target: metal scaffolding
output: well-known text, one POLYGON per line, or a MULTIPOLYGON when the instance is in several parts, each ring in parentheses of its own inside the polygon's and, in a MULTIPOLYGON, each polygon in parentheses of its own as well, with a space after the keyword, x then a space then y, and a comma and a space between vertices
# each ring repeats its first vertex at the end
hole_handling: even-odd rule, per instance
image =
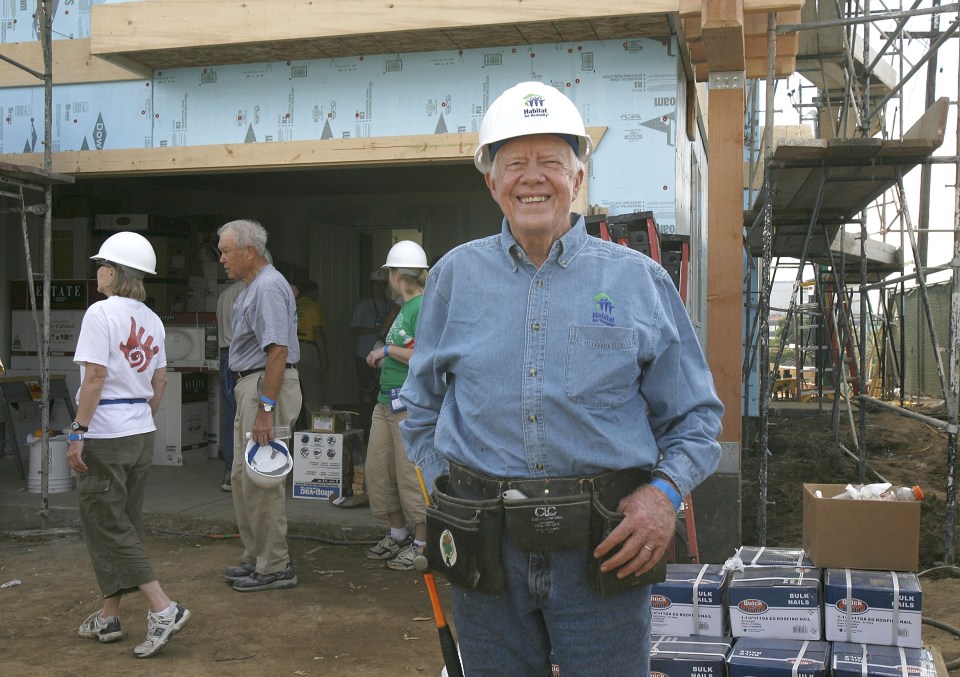
MULTIPOLYGON (((27 216, 40 217, 43 221, 42 302, 41 315, 37 313, 36 294, 30 294, 35 326, 39 340, 41 386, 40 403, 42 437, 41 442, 40 527, 45 529, 49 510, 49 460, 50 456, 48 436, 51 400, 49 366, 50 344, 50 299, 52 235, 52 191, 55 184, 75 182, 72 176, 52 173, 52 89, 53 85, 52 66, 52 31, 53 9, 51 0, 37 0, 37 13, 44 67, 42 74, 25 65, 1 55, 1 59, 32 75, 42 82, 44 87, 44 146, 42 170, 0 163, 0 211, 19 213, 23 234, 26 269, 32 280, 33 268, 28 238, 27 216), (35 197, 39 193, 43 201, 33 202, 26 196, 35 197), (14 206, 1 206, 11 201, 14 206)), ((32 290, 32 284, 28 284, 28 290, 32 290)))
MULTIPOLYGON (((745 247, 759 269, 757 320, 748 330, 743 381, 756 368, 759 372, 759 395, 757 539, 766 544, 767 433, 772 398, 814 399, 821 407, 831 398, 835 442, 857 462, 860 482, 866 481, 866 410, 868 404, 920 419, 947 433, 945 561, 954 562, 954 530, 956 518, 956 455, 960 369, 958 342, 960 331, 960 132, 949 156, 933 155, 943 145, 950 103, 956 105, 960 83, 949 99, 936 97, 937 57, 960 27, 960 4, 920 6, 922 0, 915 0, 909 9, 871 11, 870 0, 840 4, 834 0, 807 0, 800 24, 780 25, 772 14, 767 34, 799 33, 798 69, 812 85, 800 85, 796 106, 802 118, 817 120, 818 138, 774 139, 771 113, 776 82, 771 65, 766 83, 768 112, 762 152, 750 157, 751 171, 763 163, 763 181, 745 216, 745 247), (904 296, 908 288, 916 290, 924 326, 930 338, 945 419, 929 417, 905 407, 904 296), (930 203, 931 169, 939 164, 952 164, 955 172, 953 227, 939 232, 953 232, 953 257, 945 266, 927 266, 931 214, 930 203), (770 344, 771 289, 782 259, 791 260, 796 272, 776 347, 770 344), (950 308, 948 336, 939 335, 928 292, 928 277, 934 273, 949 274, 950 308), (925 68, 927 74, 925 112, 906 132, 903 128, 904 85, 925 68), (920 207, 916 223, 912 217, 902 177, 915 167, 921 168, 920 207), (908 41, 918 39, 919 20, 929 20, 928 50, 911 65, 904 52, 908 41), (792 343, 796 363, 788 378, 780 369, 786 344, 792 343), (851 428, 852 450, 840 445, 840 424, 844 417, 851 428)), ((769 40, 768 63, 775 62, 775 40, 769 40)))

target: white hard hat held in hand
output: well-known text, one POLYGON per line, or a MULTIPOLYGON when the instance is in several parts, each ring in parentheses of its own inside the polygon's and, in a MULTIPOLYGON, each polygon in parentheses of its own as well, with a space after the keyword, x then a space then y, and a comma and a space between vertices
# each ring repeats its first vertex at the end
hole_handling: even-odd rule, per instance
POLYGON ((575 104, 564 94, 552 86, 536 81, 520 83, 503 92, 490 106, 483 119, 479 134, 479 145, 474 157, 475 166, 483 173, 489 172, 497 149, 507 140, 522 136, 545 134, 555 134, 565 139, 574 149, 580 162, 586 162, 593 150, 592 140, 586 133, 583 120, 575 104))

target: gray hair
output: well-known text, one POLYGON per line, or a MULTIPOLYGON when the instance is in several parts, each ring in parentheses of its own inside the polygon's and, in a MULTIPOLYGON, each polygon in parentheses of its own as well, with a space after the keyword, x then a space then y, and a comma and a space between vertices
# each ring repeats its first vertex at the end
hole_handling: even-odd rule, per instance
POLYGON ((113 269, 115 274, 111 281, 104 285, 105 292, 109 295, 130 298, 142 302, 146 299, 146 294, 142 272, 119 264, 109 264, 113 269))
POLYGON ((258 255, 265 256, 267 251, 266 246, 268 236, 266 231, 258 221, 244 219, 229 222, 220 227, 217 231, 218 236, 222 236, 226 233, 231 233, 234 235, 237 247, 242 248, 253 246, 258 255))

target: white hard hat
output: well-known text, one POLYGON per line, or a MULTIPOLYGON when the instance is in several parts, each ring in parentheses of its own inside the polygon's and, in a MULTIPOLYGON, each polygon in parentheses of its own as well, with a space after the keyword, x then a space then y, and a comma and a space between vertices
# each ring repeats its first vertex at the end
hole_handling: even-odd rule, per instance
POLYGON ((415 242, 407 240, 396 242, 390 250, 383 268, 429 268, 426 255, 421 246, 415 242))
POLYGON ((479 134, 479 145, 474 157, 475 166, 482 172, 488 172, 492 164, 490 145, 520 136, 543 134, 555 134, 563 136, 576 149, 579 160, 586 162, 593 150, 592 140, 586 133, 582 117, 573 102, 556 88, 537 81, 519 83, 504 92, 490 105, 483 119, 479 134))
POLYGON ((271 488, 283 483, 293 467, 293 460, 286 445, 281 440, 275 439, 267 446, 262 447, 252 440, 248 441, 244 454, 244 465, 246 475, 253 483, 262 488, 271 488))
POLYGON ((369 282, 388 282, 388 277, 386 273, 381 267, 372 271, 369 276, 369 282))
POLYGON ((151 274, 156 274, 156 254, 149 241, 139 233, 123 231, 114 234, 103 242, 98 253, 90 258, 96 261, 104 261, 122 265, 135 270, 151 274))

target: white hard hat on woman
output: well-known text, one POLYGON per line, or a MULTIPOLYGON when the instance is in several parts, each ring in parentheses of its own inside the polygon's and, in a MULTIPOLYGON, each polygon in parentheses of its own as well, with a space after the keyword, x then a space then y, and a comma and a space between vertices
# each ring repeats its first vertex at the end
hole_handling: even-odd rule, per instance
POLYGON ((143 236, 134 232, 122 231, 108 237, 102 244, 98 253, 91 257, 91 260, 107 262, 124 266, 126 272, 134 277, 143 278, 143 273, 156 274, 156 254, 150 242, 143 236))
POLYGON ((388 253, 386 262, 382 268, 429 268, 426 255, 421 246, 415 242, 406 240, 395 243, 388 253))
POLYGON ((573 102, 556 88, 536 81, 518 83, 504 92, 491 104, 482 121, 479 136, 479 144, 474 159, 475 165, 483 174, 490 170, 496 151, 507 141, 516 137, 541 134, 556 134, 571 144, 580 162, 586 162, 593 150, 592 140, 586 132, 582 117, 573 102))

